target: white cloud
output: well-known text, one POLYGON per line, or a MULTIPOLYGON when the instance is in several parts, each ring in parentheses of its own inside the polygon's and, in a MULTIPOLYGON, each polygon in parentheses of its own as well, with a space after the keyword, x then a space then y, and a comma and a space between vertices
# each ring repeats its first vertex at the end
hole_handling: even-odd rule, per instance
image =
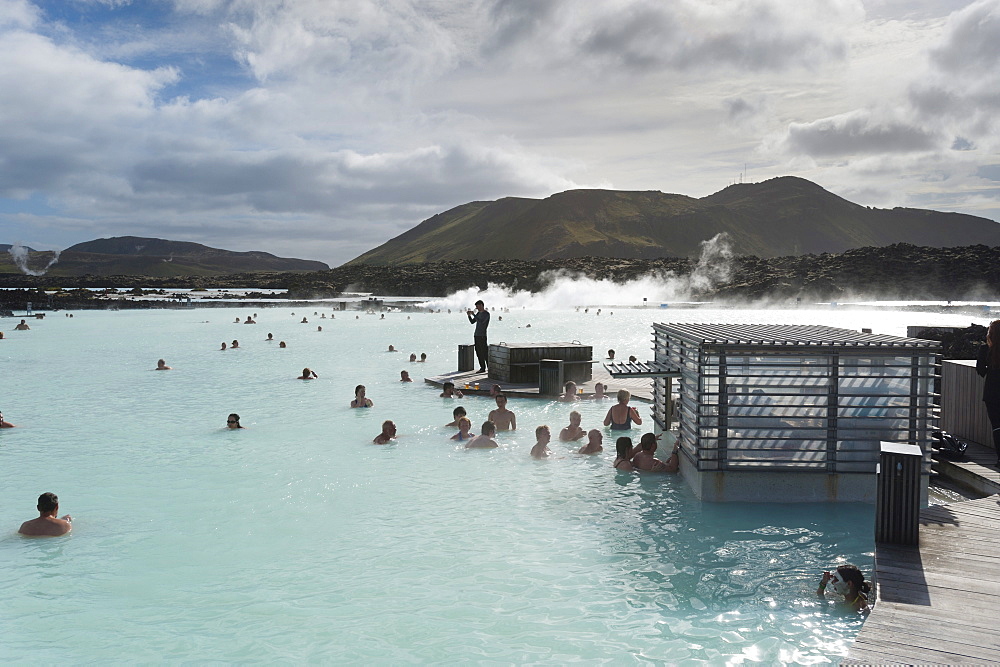
POLYGON ((0 217, 28 245, 63 246, 97 236, 137 234, 189 239, 238 250, 283 248, 285 253, 341 263, 432 215, 469 200, 544 195, 579 186, 657 189, 701 196, 724 187, 747 163, 756 179, 793 172, 837 191, 877 200, 970 203, 992 183, 976 169, 997 162, 997 0, 975 2, 944 18, 959 0, 908 5, 900 0, 676 0, 606 0, 599 3, 515 0, 373 2, 366 0, 182 0, 157 5, 156 22, 141 23, 146 4, 94 1, 86 12, 107 21, 46 23, 46 15, 24 0, 0 0, 0 196, 24 201, 23 212, 0 217))

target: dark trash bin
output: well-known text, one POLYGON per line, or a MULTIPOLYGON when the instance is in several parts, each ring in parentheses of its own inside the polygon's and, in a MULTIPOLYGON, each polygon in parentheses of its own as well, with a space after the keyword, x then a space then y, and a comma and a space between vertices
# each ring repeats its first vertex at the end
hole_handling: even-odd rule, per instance
POLYGON ((563 392, 564 378, 564 373, 563 360, 543 359, 539 361, 539 395, 544 396, 555 396, 559 395, 563 392))
POLYGON ((458 366, 457 370, 460 372, 467 372, 475 370, 475 350, 474 345, 469 344, 467 345, 458 345, 458 366))

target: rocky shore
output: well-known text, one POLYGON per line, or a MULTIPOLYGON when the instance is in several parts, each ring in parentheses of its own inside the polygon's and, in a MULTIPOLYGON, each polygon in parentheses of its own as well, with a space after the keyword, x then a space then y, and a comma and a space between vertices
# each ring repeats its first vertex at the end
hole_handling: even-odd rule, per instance
MULTIPOLYGON (((741 301, 766 299, 832 301, 873 297, 906 300, 1000 299, 1000 247, 975 246, 940 248, 899 245, 856 249, 837 254, 791 256, 770 259, 746 256, 715 260, 708 266, 689 259, 622 259, 595 257, 535 261, 513 260, 451 261, 390 266, 356 265, 306 273, 248 273, 211 277, 84 276, 76 278, 0 274, 0 287, 20 289, 0 291, 0 306, 33 300, 39 305, 55 302, 54 307, 95 307, 95 295, 80 288, 111 287, 127 298, 132 289, 153 290, 163 288, 239 288, 287 290, 286 299, 330 298, 350 291, 403 296, 442 296, 455 291, 475 287, 483 289, 490 283, 533 292, 543 289, 556 275, 585 276, 589 278, 625 282, 652 275, 683 279, 698 271, 706 274, 706 280, 690 280, 690 298, 698 300, 741 301)), ((122 307, 152 307, 146 304, 132 306, 122 307)))

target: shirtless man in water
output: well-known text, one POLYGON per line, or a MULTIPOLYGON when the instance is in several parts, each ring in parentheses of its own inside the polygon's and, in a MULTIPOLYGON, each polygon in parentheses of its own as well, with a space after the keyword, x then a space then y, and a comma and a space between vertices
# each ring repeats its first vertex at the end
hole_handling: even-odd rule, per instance
POLYGON ((577 453, 590 455, 599 453, 603 451, 603 435, 599 429, 593 429, 588 432, 588 443, 579 449, 577 453))
POLYGON ((11 423, 4 420, 2 414, 2 412, 0 412, 0 428, 11 428, 15 427, 15 425, 11 423))
POLYGON ((38 518, 27 521, 22 524, 18 532, 23 535, 41 537, 60 536, 70 532, 72 528, 70 515, 66 515, 61 518, 57 518, 59 506, 58 499, 55 493, 47 492, 39 496, 37 506, 40 515, 38 518))
POLYGON ((536 443, 530 451, 530 457, 537 459, 542 459, 547 458, 551 455, 551 451, 548 447, 551 437, 550 429, 547 425, 543 425, 536 428, 536 443))
POLYGON ((516 417, 514 413, 506 408, 507 402, 507 397, 502 394, 498 394, 495 398, 497 408, 489 413, 488 419, 496 425, 497 430, 516 430, 516 417))
POLYGON ((164 359, 159 359, 157 362, 157 366, 155 370, 172 370, 172 367, 167 365, 164 359))
POLYGON ((580 424, 582 418, 580 413, 573 410, 570 414, 570 424, 560 431, 559 439, 564 442, 581 440, 586 433, 582 428, 580 424))
POLYGON ((396 425, 390 420, 386 420, 382 425, 382 432, 374 438, 372 442, 375 444, 388 444, 395 439, 396 431, 396 425))
POLYGON ((653 472, 677 472, 679 468, 679 462, 678 449, 675 447, 669 459, 665 462, 653 457, 657 447, 656 440, 660 437, 650 433, 646 433, 641 438, 639 452, 635 454, 632 460, 632 464, 636 469, 653 472))
POLYGON ((467 442, 465 448, 496 448, 500 446, 492 439, 496 431, 496 426, 492 421, 487 421, 482 424, 481 431, 481 435, 476 436, 467 442))

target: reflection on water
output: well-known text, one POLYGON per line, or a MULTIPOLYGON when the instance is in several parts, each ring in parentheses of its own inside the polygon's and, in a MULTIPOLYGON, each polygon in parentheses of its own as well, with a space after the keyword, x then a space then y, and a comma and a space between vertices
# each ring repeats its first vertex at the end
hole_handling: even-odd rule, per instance
MULTIPOLYGON (((0 506, 5 507, 0 538, 0 592, 4 600, 0 660, 7 662, 151 661, 530 662, 564 663, 571 660, 827 662, 842 656, 862 621, 814 597, 819 572, 845 560, 871 570, 872 508, 863 505, 701 504, 677 476, 640 476, 613 472, 613 440, 607 431, 603 456, 577 456, 577 444, 553 443, 554 460, 534 461, 528 455, 536 425, 566 426, 570 405, 521 398, 510 402, 521 430, 500 435, 498 451, 465 451, 444 427, 455 405, 419 379, 454 369, 457 344, 468 342, 472 331, 462 313, 327 318, 320 333, 288 309, 258 310, 258 326, 232 323, 242 310, 54 314, 0 345, 4 376, 12 379, 0 408, 19 428, 0 432, 0 506), (31 515, 38 493, 56 491, 76 525, 69 538, 26 541, 12 532, 31 515), (369 444, 385 418, 396 421, 400 437, 389 447, 369 444), (366 384, 374 409, 350 410, 355 384, 366 384), (238 412, 246 429, 235 433, 223 428, 228 413, 238 412), (293 379, 308 365, 321 377, 309 383, 293 379), (240 339, 240 350, 219 352, 219 341, 240 339), (408 363, 409 352, 429 354, 427 364, 408 363), (416 382, 398 383, 400 369, 408 369, 416 382), (151 371, 160 357, 176 370, 151 371), (263 341, 269 331, 289 348, 263 341)), ((666 319, 657 311, 622 310, 602 319, 573 312, 510 311, 490 328, 495 341, 583 340, 598 349, 648 357, 651 322, 666 319)), ((687 321, 810 321, 851 326, 837 313, 686 312, 687 321)), ((855 323, 898 334, 914 316, 864 312, 855 323)), ((599 426, 609 403, 579 402, 585 428, 599 426)), ((477 425, 494 405, 484 396, 461 399, 477 425)), ((949 318, 920 316, 920 324, 947 323, 949 318)))

